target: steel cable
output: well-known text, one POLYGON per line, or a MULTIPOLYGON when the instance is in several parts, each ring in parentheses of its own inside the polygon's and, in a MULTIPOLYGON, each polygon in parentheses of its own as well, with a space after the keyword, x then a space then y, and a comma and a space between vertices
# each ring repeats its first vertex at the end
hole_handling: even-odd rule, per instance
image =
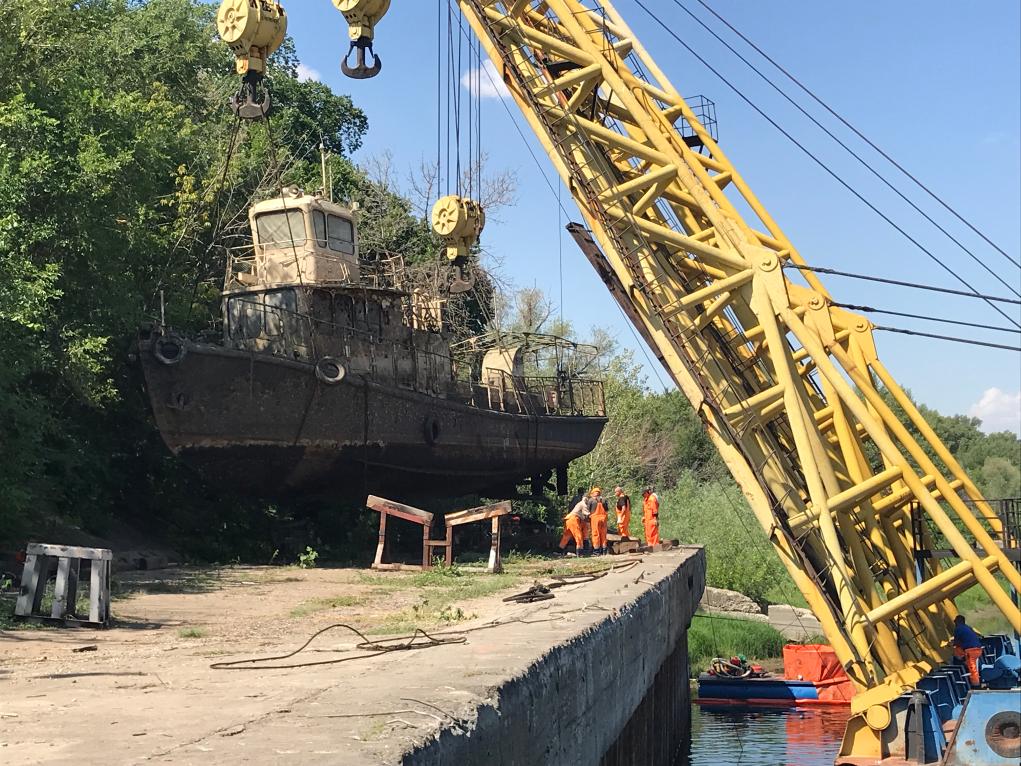
POLYGON ((764 81, 835 142, 918 213, 941 232, 1005 287, 1021 298, 1021 293, 999 275, 946 229, 922 209, 860 155, 818 120, 744 56, 700 19, 679 0, 672 1, 743 62, 764 81))
MULTIPOLYGON (((640 0, 635 0, 637 5, 679 44, 708 69, 750 107, 856 198, 948 273, 979 297, 983 297, 974 287, 904 229, 890 218, 807 148, 777 122, 768 115, 735 85, 690 46, 640 0)), ((1019 327, 1021 326, 994 304, 986 301, 999 314, 1019 327)))
POLYGON ((857 128, 837 112, 792 74, 736 28, 703 0, 696 0, 719 20, 821 106, 931 197, 1014 265, 1021 268, 1021 263, 1013 258, 933 191, 866 136, 857 128))

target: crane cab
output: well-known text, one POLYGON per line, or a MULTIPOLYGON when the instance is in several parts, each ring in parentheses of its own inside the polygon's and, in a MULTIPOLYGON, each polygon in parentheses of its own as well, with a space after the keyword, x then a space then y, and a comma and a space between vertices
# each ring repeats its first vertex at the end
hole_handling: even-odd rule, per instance
POLYGON ((288 187, 280 196, 253 205, 249 212, 254 249, 254 269, 243 277, 247 286, 304 285, 337 285, 359 283, 359 270, 356 221, 351 210, 321 197, 307 194, 295 187, 288 187))

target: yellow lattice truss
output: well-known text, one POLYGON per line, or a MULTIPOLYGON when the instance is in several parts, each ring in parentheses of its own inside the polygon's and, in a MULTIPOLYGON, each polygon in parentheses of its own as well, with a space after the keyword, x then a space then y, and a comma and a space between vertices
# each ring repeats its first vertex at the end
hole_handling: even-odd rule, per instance
POLYGON ((861 756, 882 754, 878 730, 889 720, 887 704, 949 657, 955 596, 978 582, 1018 630, 1021 615, 995 574, 1021 589, 1021 580, 998 544, 1001 521, 878 358, 869 321, 832 306, 829 294, 814 273, 804 271, 807 287, 787 281, 780 266, 787 261, 805 265, 797 251, 611 4, 563 0, 503 2, 464 0, 458 3, 579 206, 647 339, 698 413, 759 520, 859 689, 845 749, 861 756), (929 561, 922 583, 916 579, 910 509, 915 504, 940 531, 961 561, 948 569, 929 561), (891 400, 904 412, 905 423, 895 413, 891 400), (694 134, 697 151, 682 137, 694 134))
MULTIPOLYGON (((881 730, 889 724, 889 703, 949 657, 955 596, 978 583, 1019 631, 1021 614, 997 576, 1021 590, 1021 578, 997 543, 1003 538, 1000 520, 877 357, 869 320, 832 306, 829 294, 812 271, 802 271, 807 286, 788 281, 781 267, 788 261, 805 266, 797 251, 610 3, 569 0, 459 0, 458 4, 571 193, 604 253, 607 283, 699 415, 754 512, 858 689, 842 755, 882 756, 881 730), (961 561, 948 569, 930 559, 919 581, 913 556, 912 507, 937 529, 961 561)), ((345 16, 365 10, 358 23, 371 31, 390 5, 376 0, 342 0, 345 16)))

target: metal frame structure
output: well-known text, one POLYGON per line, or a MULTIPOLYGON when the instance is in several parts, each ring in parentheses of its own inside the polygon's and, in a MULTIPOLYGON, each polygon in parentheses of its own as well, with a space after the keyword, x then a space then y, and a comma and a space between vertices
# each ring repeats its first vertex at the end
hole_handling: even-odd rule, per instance
MULTIPOLYGON (((836 306, 815 273, 803 268, 804 285, 787 280, 782 267, 787 261, 805 268, 805 261, 609 1, 583 0, 457 0, 459 6, 575 200, 595 241, 576 228, 574 232, 614 295, 692 405, 857 688, 841 758, 884 757, 884 732, 891 723, 890 703, 950 658, 954 596, 979 583, 1016 630, 1021 630, 1021 613, 996 574, 1021 591, 1021 577, 999 546, 1001 521, 877 356, 870 321, 836 306), (916 573, 910 508, 915 504, 944 537, 961 562, 948 568, 931 559, 916 573)), ((390 6, 383 0, 335 0, 335 5, 368 34, 390 6)))

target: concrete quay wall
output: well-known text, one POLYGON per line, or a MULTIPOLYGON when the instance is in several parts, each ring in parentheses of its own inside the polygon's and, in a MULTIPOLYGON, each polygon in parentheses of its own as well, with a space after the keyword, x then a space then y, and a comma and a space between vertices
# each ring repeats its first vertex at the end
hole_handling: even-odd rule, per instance
MULTIPOLYGON (((605 610, 606 616, 557 641, 526 666, 490 690, 487 703, 478 708, 475 720, 443 726, 432 740, 405 754, 402 763, 409 766, 669 766, 689 731, 690 694, 688 686, 687 631, 705 587, 705 554, 701 547, 685 547, 678 551, 647 556, 648 566, 639 565, 622 587, 619 576, 585 585, 583 608, 605 610)), ((569 595, 575 603, 583 591, 579 589, 569 595)))

